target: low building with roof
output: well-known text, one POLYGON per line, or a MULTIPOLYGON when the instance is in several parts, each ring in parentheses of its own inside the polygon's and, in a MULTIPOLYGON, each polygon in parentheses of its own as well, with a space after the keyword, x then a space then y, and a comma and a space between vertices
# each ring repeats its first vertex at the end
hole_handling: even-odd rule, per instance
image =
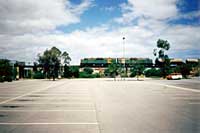
POLYGON ((184 61, 182 59, 178 58, 172 58, 171 60, 170 58, 170 63, 171 67, 174 67, 184 64, 184 61))
POLYGON ((153 65, 153 63, 151 59, 147 58, 83 58, 85 59, 81 59, 80 67, 80 71, 84 71, 82 70, 86 67, 89 67, 93 69, 94 73, 103 73, 105 69, 107 69, 108 66, 112 63, 119 64, 117 65, 124 67, 125 65, 126 70, 128 70, 133 67, 133 66, 137 64, 142 65, 144 65, 146 67, 152 67, 153 65))

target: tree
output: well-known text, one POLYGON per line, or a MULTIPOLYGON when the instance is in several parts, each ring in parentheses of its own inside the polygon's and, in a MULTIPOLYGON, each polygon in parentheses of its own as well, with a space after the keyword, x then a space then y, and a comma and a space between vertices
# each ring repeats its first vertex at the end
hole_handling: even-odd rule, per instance
POLYGON ((93 73, 93 69, 88 67, 87 67, 83 69, 84 72, 88 74, 92 74, 93 73))
POLYGON ((66 78, 70 78, 71 77, 70 70, 68 65, 64 65, 64 77, 66 78))
POLYGON ((63 52, 63 53, 57 48, 56 47, 52 47, 50 50, 46 49, 42 55, 38 55, 39 58, 38 61, 43 67, 44 72, 47 76, 49 78, 53 77, 53 79, 54 81, 57 76, 58 78, 59 67, 60 69, 61 62, 63 59, 63 64, 68 65, 71 60, 71 59, 68 54, 67 52, 63 52))
POLYGON ((192 66, 188 64, 185 64, 185 63, 181 65, 176 67, 174 71, 175 72, 181 73, 182 74, 184 78, 188 78, 187 77, 190 73, 191 69, 192 71, 192 66))
POLYGON ((10 66, 10 61, 6 59, 0 59, 0 82, 7 81, 12 81, 13 71, 11 64, 10 66))
POLYGON ((158 39, 157 44, 157 49, 154 49, 154 53, 153 51, 154 56, 156 56, 157 57, 155 61, 156 66, 159 66, 161 69, 161 73, 164 78, 170 73, 170 60, 168 56, 168 55, 165 54, 165 51, 168 51, 170 49, 170 45, 168 41, 166 40, 158 39))
POLYGON ((118 75, 120 70, 119 67, 116 63, 112 63, 108 66, 108 70, 107 68, 104 73, 106 73, 104 74, 114 78, 118 75))
POLYGON ((71 58, 70 58, 68 53, 66 51, 64 52, 63 52, 62 56, 63 64, 65 65, 69 65, 69 64, 71 60, 71 58))
POLYGON ((73 77, 78 78, 79 76, 79 67, 77 66, 69 66, 65 65, 64 68, 64 76, 65 78, 69 78, 73 77))
POLYGON ((153 76, 157 77, 160 77, 161 75, 161 70, 159 69, 152 68, 147 70, 144 72, 144 73, 146 77, 155 77, 153 76))
POLYGON ((139 75, 143 74, 144 69, 145 69, 144 65, 136 64, 132 67, 131 71, 131 75, 129 76, 133 77, 137 76, 137 80, 139 80, 139 75))

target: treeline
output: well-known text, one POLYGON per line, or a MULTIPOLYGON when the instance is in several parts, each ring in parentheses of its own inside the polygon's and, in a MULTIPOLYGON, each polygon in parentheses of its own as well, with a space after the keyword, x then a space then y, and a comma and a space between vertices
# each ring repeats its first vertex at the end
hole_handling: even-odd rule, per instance
MULTIPOLYGON (((58 71, 59 74, 54 77, 57 78, 97 78, 101 77, 100 74, 95 73, 97 74, 95 74, 93 73, 93 69, 91 68, 84 68, 83 71, 80 71, 79 66, 69 66, 65 65, 62 69, 64 70, 62 72, 58 71)), ((34 74, 31 77, 34 79, 42 79, 49 78, 50 80, 51 76, 50 78, 46 73, 44 73, 42 69, 40 70, 38 70, 32 73, 34 74)))

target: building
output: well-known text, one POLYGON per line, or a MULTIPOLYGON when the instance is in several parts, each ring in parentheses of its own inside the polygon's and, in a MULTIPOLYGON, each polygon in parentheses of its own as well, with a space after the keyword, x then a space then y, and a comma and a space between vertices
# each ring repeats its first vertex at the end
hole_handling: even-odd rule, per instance
POLYGON ((147 58, 124 58, 126 59, 122 58, 83 58, 85 59, 81 59, 80 67, 99 67, 104 68, 102 67, 107 67, 110 65, 108 64, 114 63, 124 65, 124 63, 126 67, 131 67, 136 64, 138 64, 143 65, 147 67, 151 67, 153 64, 151 59, 147 58), (124 61, 125 59, 125 63, 124 61))
POLYGON ((200 59, 186 59, 186 64, 188 64, 194 67, 199 65, 200 63, 200 59))
POLYGON ((171 59, 170 60, 170 66, 173 67, 179 66, 185 63, 183 61, 182 59, 173 58, 171 59))
POLYGON ((126 59, 122 58, 83 58, 85 59, 81 59, 80 67, 80 71, 83 71, 84 66, 85 67, 89 67, 93 69, 94 73, 103 73, 106 68, 112 63, 115 63, 122 67, 125 66, 126 70, 128 70, 133 67, 133 66, 137 64, 142 65, 144 65, 146 67, 152 67, 153 65, 153 63, 151 59, 147 58, 124 58, 126 59))

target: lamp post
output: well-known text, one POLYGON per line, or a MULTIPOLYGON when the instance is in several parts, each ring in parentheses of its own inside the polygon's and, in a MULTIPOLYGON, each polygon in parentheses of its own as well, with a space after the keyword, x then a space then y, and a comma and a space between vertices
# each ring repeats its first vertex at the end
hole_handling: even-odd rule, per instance
POLYGON ((126 71, 125 73, 126 69, 125 62, 126 62, 125 57, 125 37, 121 38, 123 39, 123 61, 124 65, 123 63, 124 67, 124 81, 125 79, 126 71))

